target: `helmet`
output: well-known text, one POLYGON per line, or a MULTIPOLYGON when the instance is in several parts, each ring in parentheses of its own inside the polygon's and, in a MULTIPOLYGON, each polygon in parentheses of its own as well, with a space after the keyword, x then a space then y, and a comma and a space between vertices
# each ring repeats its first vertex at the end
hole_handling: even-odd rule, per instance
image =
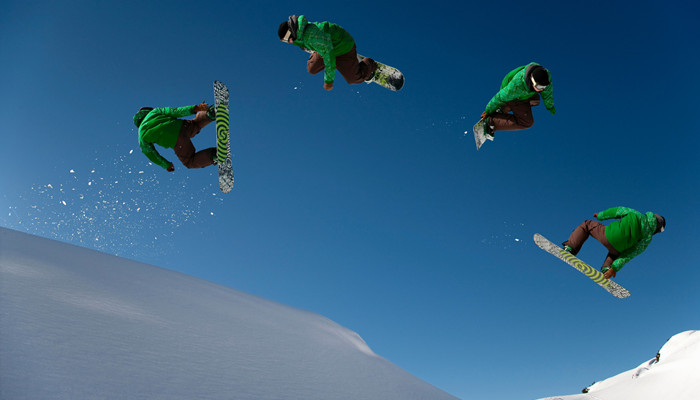
POLYGON ((298 21, 298 17, 295 15, 290 15, 287 21, 283 22, 279 25, 278 32, 279 39, 286 43, 290 38, 295 40, 297 39, 298 21))
POLYGON ((550 80, 548 71, 544 67, 538 66, 533 69, 531 75, 533 86, 540 90, 542 90, 548 86, 551 83, 550 80))

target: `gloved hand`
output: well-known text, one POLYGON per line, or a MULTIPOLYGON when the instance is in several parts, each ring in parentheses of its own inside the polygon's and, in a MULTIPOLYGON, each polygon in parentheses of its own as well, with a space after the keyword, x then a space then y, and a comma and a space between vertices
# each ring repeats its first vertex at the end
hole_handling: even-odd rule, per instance
POLYGON ((324 83, 324 89, 328 91, 332 90, 333 88, 333 83, 324 83))
POLYGON ((604 272, 604 276, 606 279, 610 279, 612 277, 616 277, 616 272, 611 266, 609 269, 604 272))
POLYGON ((484 111, 481 115, 481 120, 483 120, 487 117, 487 113, 485 112, 484 111))
POLYGON ((173 164, 171 163, 167 169, 168 172, 173 172, 175 169, 173 164))
POLYGON ((210 106, 205 103, 207 102, 201 102, 203 103, 194 106, 194 110, 195 112, 206 111, 208 110, 210 106))

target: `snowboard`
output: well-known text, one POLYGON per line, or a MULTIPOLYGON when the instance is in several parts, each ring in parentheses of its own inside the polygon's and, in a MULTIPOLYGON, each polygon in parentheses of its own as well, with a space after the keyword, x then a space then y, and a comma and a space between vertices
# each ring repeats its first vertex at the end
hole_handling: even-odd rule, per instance
POLYGON ((217 158, 219 177, 219 185, 222 192, 227 193, 231 191, 234 183, 234 179, 232 165, 230 147, 229 122, 229 91, 225 84, 219 81, 214 81, 214 88, 216 119, 217 143, 217 158))
POLYGON ((478 151, 487 139, 493 141, 495 137, 485 134, 485 122, 482 118, 480 121, 475 124, 473 128, 474 134, 477 149, 478 151))
MULTIPOLYGON (((398 91, 404 86, 404 76, 398 69, 376 61, 377 68, 372 79, 365 82, 369 83, 373 82, 393 91, 398 91)), ((358 54, 357 58, 361 62, 365 57, 358 54)))
POLYGON ((601 272, 593 268, 576 257, 550 241, 541 235, 536 233, 534 236, 534 240, 538 247, 552 254, 578 270, 617 298, 625 298, 631 295, 629 291, 610 279, 606 279, 601 272))

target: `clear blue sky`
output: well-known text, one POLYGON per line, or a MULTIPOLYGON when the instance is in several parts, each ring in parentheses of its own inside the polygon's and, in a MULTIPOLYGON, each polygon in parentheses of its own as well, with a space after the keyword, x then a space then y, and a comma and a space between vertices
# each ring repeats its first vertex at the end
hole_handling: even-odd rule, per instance
MULTIPOLYGON (((57 239, 181 271, 289 305, 318 312, 359 333, 375 352, 428 382, 464 399, 533 398, 577 392, 586 385, 635 366, 651 357, 670 335, 698 327, 699 159, 697 95, 699 91, 696 7, 693 2, 497 2, 297 2, 75 2, 9 1, 0 16, 0 116, 4 151, 0 161, 0 225, 57 239), (142 106, 181 106, 213 101, 212 80, 222 80, 230 86, 232 150, 236 185, 230 195, 219 194, 215 169, 186 170, 168 148, 160 151, 177 166, 173 174, 151 164, 140 152, 131 116, 142 106), (632 292, 632 298, 619 301, 532 243, 536 231, 558 243, 578 224, 598 211, 618 204, 665 215, 668 231, 656 236, 647 251, 624 268, 616 280, 632 292), (332 21, 346 28, 355 39, 360 53, 399 68, 406 75, 405 89, 395 94, 376 85, 348 85, 339 75, 333 92, 323 91, 322 77, 306 73, 306 53, 278 41, 276 27, 291 14, 304 14, 312 21, 332 21), (552 71, 557 115, 535 107, 535 127, 523 132, 500 133, 477 153, 470 130, 509 70, 535 60, 552 71)), ((598 268, 606 252, 592 240, 579 255, 598 268)), ((198 149, 214 145, 216 129, 211 124, 194 140, 198 149)))

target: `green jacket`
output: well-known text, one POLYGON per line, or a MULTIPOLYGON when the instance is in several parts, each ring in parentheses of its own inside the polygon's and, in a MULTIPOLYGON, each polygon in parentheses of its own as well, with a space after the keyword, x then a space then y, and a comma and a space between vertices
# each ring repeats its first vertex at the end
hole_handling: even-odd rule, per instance
POLYGON ((305 15, 298 16, 298 26, 297 37, 294 41, 294 44, 302 48, 317 52, 323 59, 325 65, 324 76, 324 83, 333 83, 335 79, 336 67, 336 57, 348 53, 355 45, 354 40, 348 32, 338 25, 327 22, 308 22, 305 15))
POLYGON ((597 213, 597 218, 601 221, 614 218, 620 218, 620 220, 607 225, 605 229, 605 236, 613 247, 621 253, 621 256, 613 262, 612 267, 615 271, 619 271, 623 266, 633 258, 642 253, 650 243, 657 226, 657 221, 654 213, 650 212, 643 214, 630 208, 624 207, 614 207, 597 213))
MULTIPOLYGON (((531 83, 529 80, 529 73, 531 69, 539 64, 532 62, 530 64, 516 68, 507 74, 504 78, 502 82, 500 91, 490 100, 485 109, 486 114, 491 114, 508 102, 518 100, 526 100, 538 93, 531 88, 531 83)), ((550 83, 543 91, 539 92, 546 108, 553 114, 556 112, 553 99, 553 87, 550 73, 550 83)))
POLYGON ((155 148, 154 143, 166 148, 174 148, 178 138, 182 125, 183 121, 177 118, 195 114, 194 105, 177 108, 164 107, 162 108, 155 108, 148 113, 139 126, 139 144, 142 152, 154 163, 166 169, 171 165, 171 162, 161 156, 155 148))

